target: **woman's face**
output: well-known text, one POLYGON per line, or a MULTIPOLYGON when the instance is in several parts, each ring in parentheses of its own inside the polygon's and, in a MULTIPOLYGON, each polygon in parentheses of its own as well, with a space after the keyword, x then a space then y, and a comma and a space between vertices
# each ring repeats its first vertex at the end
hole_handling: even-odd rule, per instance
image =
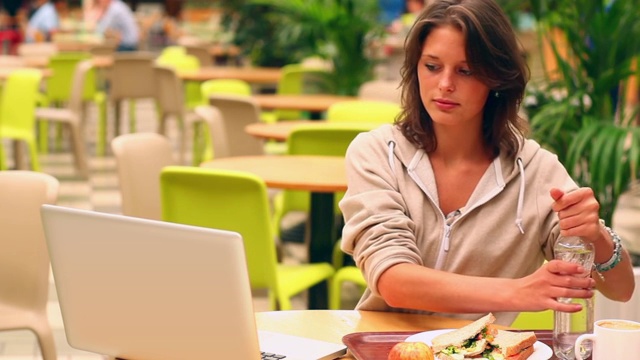
POLYGON ((480 126, 482 122, 483 111, 490 89, 471 72, 467 62, 465 48, 465 39, 462 31, 450 26, 444 26, 433 29, 425 40, 417 69, 421 100, 435 125, 460 126, 467 126, 473 124, 480 126))

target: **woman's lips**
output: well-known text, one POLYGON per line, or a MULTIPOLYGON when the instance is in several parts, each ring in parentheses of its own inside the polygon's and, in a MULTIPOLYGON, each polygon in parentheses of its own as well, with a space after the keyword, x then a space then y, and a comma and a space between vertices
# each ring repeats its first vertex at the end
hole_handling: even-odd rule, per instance
POLYGON ((453 101, 445 99, 434 99, 434 102, 437 107, 441 110, 446 111, 446 110, 450 110, 458 106, 459 106, 459 104, 453 101))

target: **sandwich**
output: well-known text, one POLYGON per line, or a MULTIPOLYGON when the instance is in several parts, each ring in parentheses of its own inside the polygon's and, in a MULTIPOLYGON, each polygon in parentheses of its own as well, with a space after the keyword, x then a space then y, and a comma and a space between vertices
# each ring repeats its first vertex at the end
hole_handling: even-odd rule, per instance
POLYGON ((528 359, 530 355, 535 351, 533 346, 537 340, 535 333, 530 331, 528 332, 515 332, 500 330, 499 329, 494 339, 490 343, 490 348, 483 352, 482 357, 491 360, 523 360, 528 359))
POLYGON ((461 360, 479 355, 485 351, 496 334, 496 330, 491 325, 495 320, 494 315, 490 313, 485 316, 461 328, 434 337, 431 341, 432 348, 438 360, 461 360))
POLYGON ((495 320, 494 314, 489 314, 468 325, 456 330, 434 337, 431 342, 437 360, 464 360, 468 359, 505 360, 526 360, 534 351, 533 346, 537 339, 534 332, 514 332, 502 330, 497 330, 491 325, 495 320))

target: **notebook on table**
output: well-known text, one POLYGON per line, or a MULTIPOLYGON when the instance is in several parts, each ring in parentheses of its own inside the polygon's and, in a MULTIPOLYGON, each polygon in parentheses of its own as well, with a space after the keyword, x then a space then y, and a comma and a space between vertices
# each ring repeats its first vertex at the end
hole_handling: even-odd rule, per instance
POLYGON ((239 233, 48 205, 43 205, 41 214, 67 340, 72 347, 123 359, 160 360, 233 358, 238 359, 261 359, 260 351, 284 355, 286 359, 332 359, 346 352, 344 345, 277 333, 257 331, 242 239, 239 233))

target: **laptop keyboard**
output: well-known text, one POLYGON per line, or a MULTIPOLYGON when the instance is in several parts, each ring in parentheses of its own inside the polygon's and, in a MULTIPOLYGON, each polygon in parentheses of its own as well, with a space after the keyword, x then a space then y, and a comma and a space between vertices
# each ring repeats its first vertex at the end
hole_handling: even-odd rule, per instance
POLYGON ((282 355, 265 352, 261 352, 261 359, 264 360, 277 360, 284 359, 287 357, 284 355, 282 355))

